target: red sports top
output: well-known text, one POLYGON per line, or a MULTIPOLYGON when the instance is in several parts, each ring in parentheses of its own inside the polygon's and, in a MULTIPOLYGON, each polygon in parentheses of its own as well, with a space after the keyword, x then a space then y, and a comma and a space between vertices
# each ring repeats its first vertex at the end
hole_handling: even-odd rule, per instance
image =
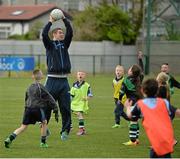
POLYGON ((145 129, 146 133, 154 151, 156 152, 156 154, 160 156, 169 153, 173 152, 173 148, 174 144, 173 145, 174 137, 173 129, 172 125, 168 112, 166 105, 163 99, 159 98, 157 98, 157 102, 155 106, 156 107, 151 108, 144 104, 143 100, 139 100, 137 103, 143 115, 143 119, 142 123, 145 129))

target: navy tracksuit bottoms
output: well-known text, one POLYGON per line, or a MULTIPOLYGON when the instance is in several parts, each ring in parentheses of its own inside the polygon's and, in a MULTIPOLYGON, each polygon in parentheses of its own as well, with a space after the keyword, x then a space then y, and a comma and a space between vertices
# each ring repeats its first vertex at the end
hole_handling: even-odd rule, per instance
MULTIPOLYGON (((46 82, 45 86, 49 92, 53 97, 56 100, 54 101, 58 101, 59 108, 62 120, 62 126, 61 133, 65 131, 69 134, 71 122, 71 117, 70 100, 70 89, 69 85, 68 80, 67 78, 62 78, 48 77, 46 82)), ((51 110, 49 111, 47 111, 47 117, 48 121, 49 121, 51 114, 51 110)))

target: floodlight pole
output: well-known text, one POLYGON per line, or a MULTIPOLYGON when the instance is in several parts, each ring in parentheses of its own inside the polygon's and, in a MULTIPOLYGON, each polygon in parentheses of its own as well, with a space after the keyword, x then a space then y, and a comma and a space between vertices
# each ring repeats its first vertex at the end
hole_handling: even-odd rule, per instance
POLYGON ((151 41, 151 37, 150 33, 151 29, 151 19, 152 5, 152 0, 148 0, 147 15, 147 28, 146 43, 146 59, 145 70, 145 74, 149 74, 150 57, 150 53, 151 41))

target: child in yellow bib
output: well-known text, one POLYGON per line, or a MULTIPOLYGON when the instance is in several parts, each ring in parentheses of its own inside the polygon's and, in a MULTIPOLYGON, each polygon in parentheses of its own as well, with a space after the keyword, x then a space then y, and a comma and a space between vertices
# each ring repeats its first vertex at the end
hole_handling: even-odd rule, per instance
POLYGON ((115 79, 114 77, 113 82, 114 94, 113 94, 115 105, 114 113, 115 115, 115 123, 112 127, 112 128, 116 128, 120 127, 120 119, 121 115, 124 119, 128 120, 128 118, 126 114, 123 110, 124 108, 123 104, 124 104, 127 98, 126 95, 123 96, 120 102, 119 99, 119 93, 121 89, 124 78, 124 67, 120 65, 117 65, 115 69, 115 79))
POLYGON ((72 98, 71 101, 71 110, 77 115, 79 122, 79 130, 77 134, 78 135, 83 135, 85 134, 84 117, 84 113, 87 113, 88 109, 89 109, 88 104, 88 100, 93 96, 91 90, 90 85, 85 81, 86 73, 82 71, 78 71, 77 74, 77 80, 73 85, 70 92, 72 98))

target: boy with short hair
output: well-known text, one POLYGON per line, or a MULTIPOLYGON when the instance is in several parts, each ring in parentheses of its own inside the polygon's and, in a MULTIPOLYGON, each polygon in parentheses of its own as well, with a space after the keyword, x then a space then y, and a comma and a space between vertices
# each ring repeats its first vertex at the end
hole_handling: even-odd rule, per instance
POLYGON ((4 144, 6 148, 10 148, 10 144, 11 144, 13 140, 15 140, 17 136, 23 132, 25 130, 26 130, 29 124, 34 124, 37 122, 41 122, 41 140, 40 147, 45 148, 49 147, 48 146, 46 142, 47 121, 46 117, 45 110, 47 108, 53 109, 55 114, 55 119, 58 123, 58 108, 55 101, 51 95, 49 94, 47 90, 40 82, 43 77, 43 74, 41 70, 37 69, 33 71, 32 77, 34 81, 34 83, 29 86, 26 92, 25 99, 25 108, 23 118, 22 125, 13 132, 4 142, 4 144))
POLYGON ((123 96, 120 103, 119 98, 119 91, 121 88, 124 78, 124 71, 125 71, 123 66, 119 65, 117 65, 115 69, 115 79, 114 77, 113 82, 114 94, 113 94, 115 105, 114 113, 115 115, 115 124, 111 127, 114 128, 119 128, 120 126, 120 118, 121 116, 125 118, 124 119, 128 120, 128 118, 126 114, 123 109, 124 109, 124 106, 123 105, 127 98, 126 99, 126 95, 123 96))
POLYGON ((162 72, 166 73, 169 77, 168 82, 170 89, 170 95, 173 95, 174 93, 174 87, 178 88, 179 90, 180 88, 180 82, 179 82, 168 72, 170 71, 169 64, 167 63, 163 63, 161 66, 161 72, 162 72))
POLYGON ((148 79, 143 83, 142 88, 142 92, 145 98, 140 100, 134 105, 133 110, 131 106, 133 102, 132 100, 128 100, 125 102, 125 106, 127 109, 127 114, 129 118, 135 117, 137 118, 141 118, 142 116, 142 123, 144 127, 149 140, 152 146, 152 147, 150 151, 150 158, 170 158, 173 151, 174 141, 174 136, 172 124, 170 117, 171 111, 170 113, 171 107, 171 106, 169 102, 165 99, 160 98, 156 98, 156 96, 158 89, 158 82, 154 79, 148 79))
POLYGON ((88 113, 87 112, 89 108, 88 105, 88 101, 93 95, 91 89, 90 84, 85 81, 86 73, 83 71, 78 71, 76 77, 77 75, 77 80, 73 85, 70 92, 71 94, 72 99, 71 102, 71 110, 77 115, 79 122, 79 132, 78 130, 77 135, 84 135, 86 133, 84 123, 84 113, 88 113))
MULTIPOLYGON (((69 20, 63 15, 61 19, 65 26, 66 30, 65 34, 63 30, 63 29, 58 27, 52 31, 52 39, 50 39, 49 32, 50 34, 50 29, 55 22, 55 20, 50 14, 48 23, 45 26, 42 32, 42 39, 44 46, 46 50, 47 68, 47 78, 45 86, 46 87, 48 91, 58 103, 62 121, 62 125, 60 133, 60 137, 62 141, 63 141, 67 140, 69 135, 71 123, 71 119, 70 98, 70 92, 69 94, 70 89, 68 80, 68 76, 71 72, 71 63, 68 50, 70 46, 72 40, 73 34, 73 30, 69 20)), ((51 113, 51 111, 47 110, 47 121, 49 121, 51 113)))

